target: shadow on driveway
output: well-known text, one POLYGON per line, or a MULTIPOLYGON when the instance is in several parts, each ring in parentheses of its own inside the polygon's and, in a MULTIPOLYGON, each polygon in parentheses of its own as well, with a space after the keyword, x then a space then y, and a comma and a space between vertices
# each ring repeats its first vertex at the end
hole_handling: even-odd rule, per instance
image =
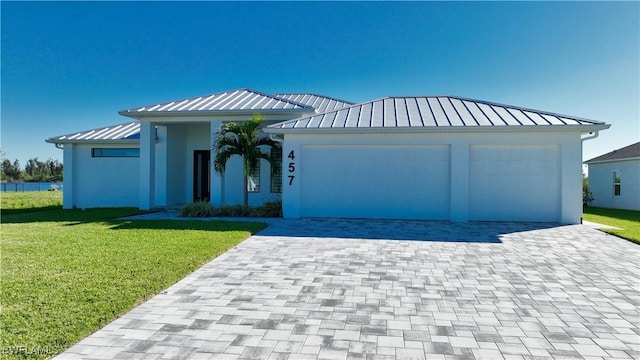
POLYGON ((262 236, 312 237, 323 238, 335 238, 426 241, 488 243, 502 243, 501 237, 506 234, 558 227, 557 223, 490 222, 453 223, 446 221, 392 220, 321 218, 304 218, 302 219, 278 219, 270 222, 268 227, 255 235, 262 236))

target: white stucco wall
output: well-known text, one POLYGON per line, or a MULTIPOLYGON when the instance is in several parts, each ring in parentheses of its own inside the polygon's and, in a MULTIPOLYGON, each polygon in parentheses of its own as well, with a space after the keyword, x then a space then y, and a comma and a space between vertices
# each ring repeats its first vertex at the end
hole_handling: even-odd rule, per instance
POLYGON ((580 132, 505 132, 451 133, 439 132, 434 133, 286 134, 283 152, 283 208, 285 217, 318 216, 359 216, 430 219, 448 219, 454 221, 485 220, 549 221, 564 223, 579 223, 581 216, 581 147, 580 132), (338 155, 331 159, 330 152, 308 152, 311 147, 326 146, 345 149, 357 147, 369 155, 369 162, 351 158, 351 153, 345 155, 341 162, 338 155), (430 166, 429 161, 437 160, 437 156, 425 154, 422 162, 414 156, 425 147, 448 149, 448 162, 446 167, 430 166), (344 181, 353 173, 368 173, 378 193, 369 190, 368 194, 385 200, 387 205, 378 204, 362 192, 366 175, 359 181, 344 181), (485 192, 493 186, 491 176, 477 176, 481 169, 487 175, 509 177, 499 183, 502 190, 491 196, 479 196, 478 192, 485 192), (293 150, 295 154, 294 171, 289 173, 287 156, 293 150), (319 155, 329 156, 333 165, 331 169, 319 159, 319 155), (340 206, 358 207, 361 200, 366 206, 351 213, 340 206), (316 163, 326 167, 332 173, 323 173, 316 163), (340 192, 336 197, 334 184, 339 182, 340 192), (368 207, 387 207, 392 210, 366 209, 368 207), (294 181, 289 186, 288 175, 295 176, 294 181), (442 217, 442 210, 447 207, 449 211, 442 217), (388 151, 394 147, 405 150, 388 151), (414 179, 421 179, 419 184, 414 183, 414 179))
MULTIPOLYGON (((224 190, 224 196, 223 200, 224 204, 228 205, 243 204, 244 194, 243 188, 244 186, 243 172, 244 174, 242 158, 238 156, 233 156, 228 160, 223 182, 224 190)), ((269 163, 265 160, 261 160, 260 171, 260 192, 250 192, 248 196, 250 206, 257 206, 261 205, 265 202, 280 199, 281 193, 271 193, 270 188, 270 182, 271 172, 269 163)), ((270 151, 263 149, 263 152, 270 151)))
POLYGON ((139 158, 135 157, 126 158, 120 157, 91 157, 92 148, 136 148, 137 144, 118 145, 106 144, 74 144, 64 153, 65 171, 68 163, 72 164, 69 173, 65 172, 65 193, 63 201, 63 208, 125 207, 138 207, 139 158), (67 186, 69 177, 71 177, 71 185, 67 186), (72 155, 71 161, 67 156, 72 155))
POLYGON ((594 199, 592 206, 597 207, 634 210, 640 211, 640 159, 633 160, 613 161, 612 162, 589 164, 589 172, 588 183, 594 199), (621 190, 619 196, 614 196, 613 175, 613 171, 620 171, 621 175, 621 190))
POLYGON ((243 167, 241 158, 237 156, 232 156, 227 162, 223 183, 224 190, 223 203, 231 205, 236 204, 243 204, 243 167))
POLYGON ((186 150, 187 136, 185 127, 180 125, 167 125, 167 145, 166 174, 167 178, 166 183, 166 190, 167 206, 173 206, 180 205, 192 201, 187 196, 185 191, 187 182, 187 155, 186 150))

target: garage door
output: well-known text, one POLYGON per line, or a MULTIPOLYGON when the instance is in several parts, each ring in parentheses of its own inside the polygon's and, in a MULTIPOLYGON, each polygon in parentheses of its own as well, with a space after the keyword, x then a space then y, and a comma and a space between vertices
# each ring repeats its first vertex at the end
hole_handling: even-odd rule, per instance
POLYGON ((301 216, 368 218, 441 219, 449 219, 450 186, 449 175, 449 146, 433 146, 329 145, 308 145, 301 147, 300 179, 301 216))
POLYGON ((559 185, 558 152, 557 146, 552 145, 546 146, 470 146, 470 169, 469 200, 470 220, 534 221, 559 221, 559 185))

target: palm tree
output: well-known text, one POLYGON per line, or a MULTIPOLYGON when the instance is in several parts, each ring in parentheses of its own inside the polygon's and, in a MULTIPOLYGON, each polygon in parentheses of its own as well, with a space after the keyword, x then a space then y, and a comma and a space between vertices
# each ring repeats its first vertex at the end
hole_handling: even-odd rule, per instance
POLYGON ((257 170, 261 159, 268 161, 274 171, 273 166, 274 162, 269 153, 263 153, 259 146, 280 147, 279 143, 271 139, 268 135, 261 131, 261 123, 265 118, 258 114, 254 114, 249 121, 240 123, 231 122, 223 124, 217 132, 214 145, 215 156, 214 163, 214 169, 219 175, 224 175, 227 160, 236 154, 243 158, 244 168, 244 205, 248 207, 248 178, 251 173, 257 170))

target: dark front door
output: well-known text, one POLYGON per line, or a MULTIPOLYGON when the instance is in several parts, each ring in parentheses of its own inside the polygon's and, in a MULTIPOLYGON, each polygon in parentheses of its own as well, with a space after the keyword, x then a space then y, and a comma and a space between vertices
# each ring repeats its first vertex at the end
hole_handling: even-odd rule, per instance
POLYGON ((210 162, 211 152, 208 150, 194 150, 194 174, 193 178, 194 180, 193 189, 194 193, 193 198, 194 201, 210 201, 210 162))

